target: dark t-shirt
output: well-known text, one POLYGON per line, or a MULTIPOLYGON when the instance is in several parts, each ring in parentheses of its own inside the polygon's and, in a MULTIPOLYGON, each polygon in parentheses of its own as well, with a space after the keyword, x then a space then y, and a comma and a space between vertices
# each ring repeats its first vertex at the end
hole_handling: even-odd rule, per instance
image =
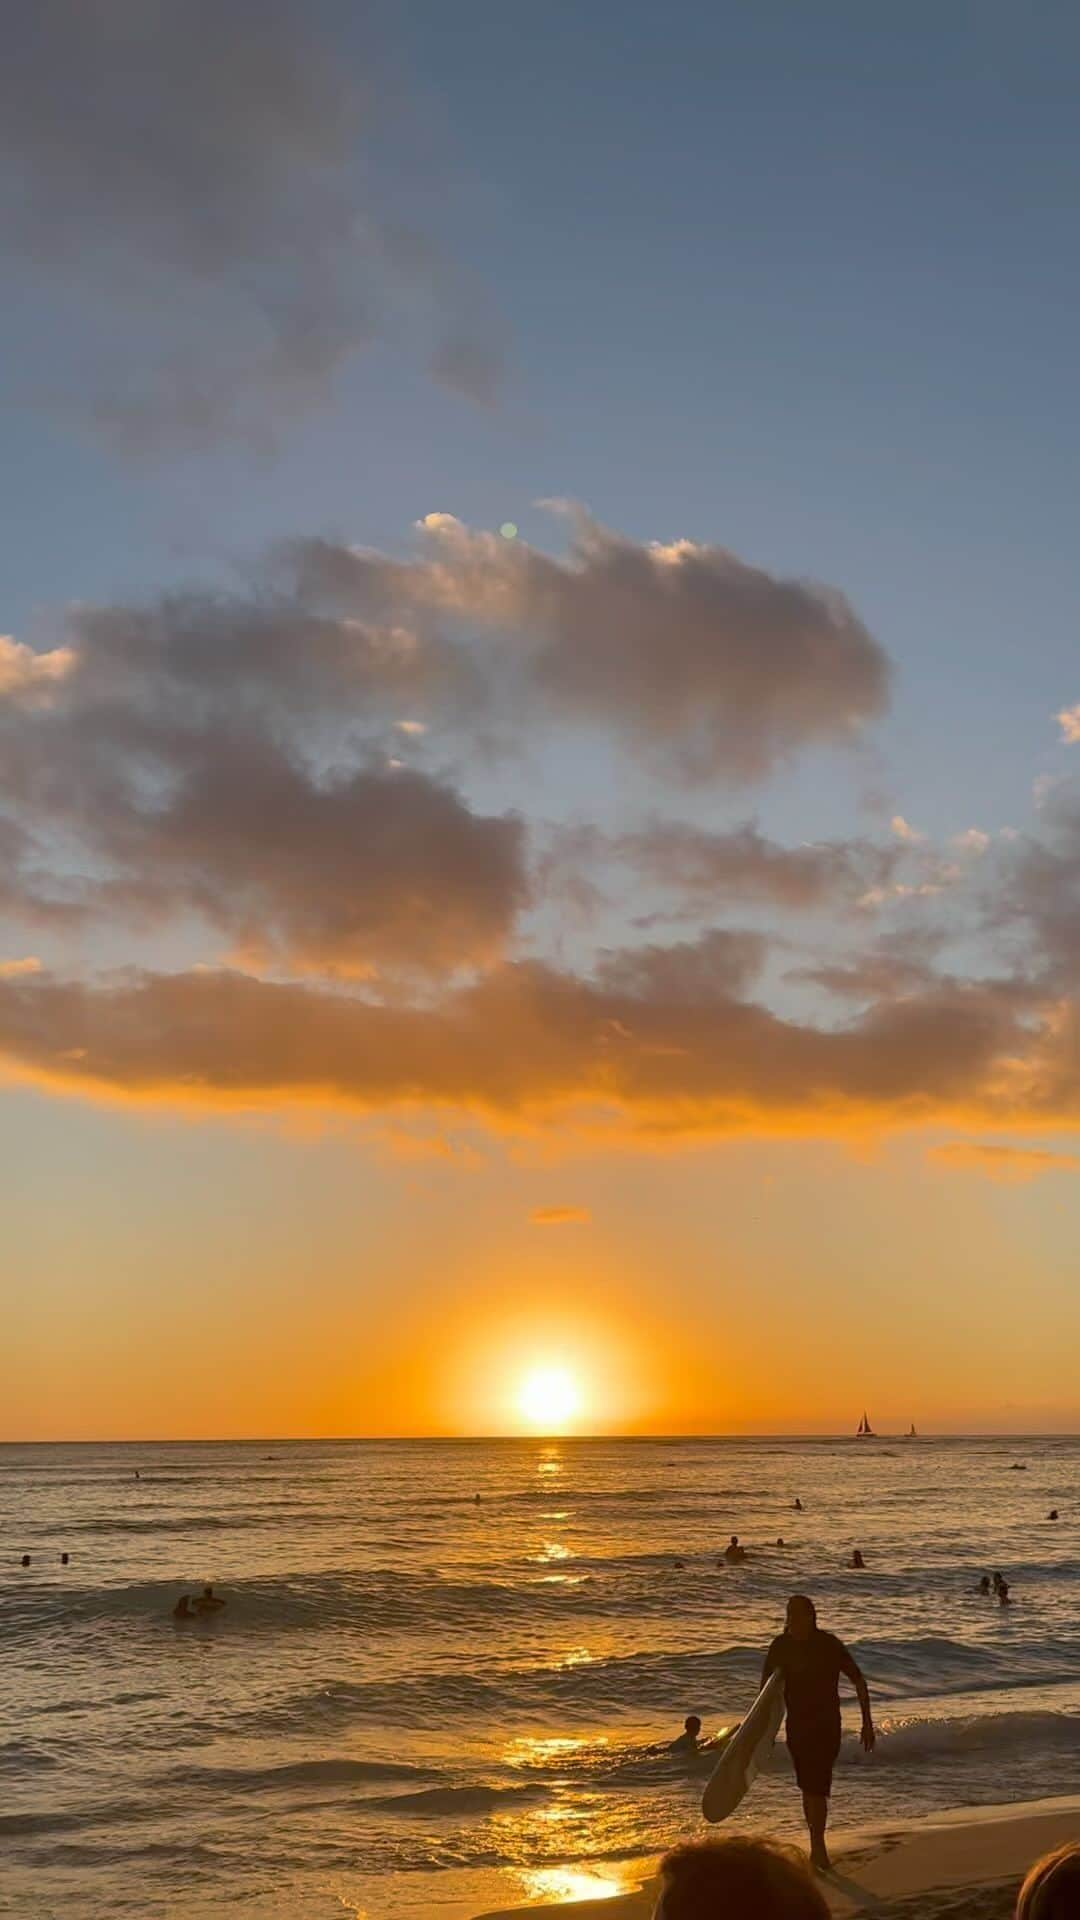
POLYGON ((840 1719, 838 1680, 841 1672, 851 1672, 855 1664, 841 1641, 833 1634, 816 1628, 807 1640, 796 1640, 785 1632, 772 1641, 766 1660, 766 1674, 780 1668, 784 1674, 788 1726, 822 1728, 834 1725, 838 1728, 840 1719))

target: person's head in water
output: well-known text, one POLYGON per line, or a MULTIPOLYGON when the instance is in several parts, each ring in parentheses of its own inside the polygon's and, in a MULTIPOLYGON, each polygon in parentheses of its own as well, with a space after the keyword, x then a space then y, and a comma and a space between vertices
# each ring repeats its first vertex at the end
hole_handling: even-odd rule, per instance
POLYGON ((204 1587, 202 1597, 205 1600, 212 1600, 215 1598, 213 1586, 208 1584, 204 1587))
POLYGON ((851 1558, 850 1566, 855 1569, 863 1569, 865 1566, 864 1558, 860 1550, 854 1548, 851 1558))
POLYGON ((995 1572, 993 1576, 993 1587, 995 1591, 998 1591, 1003 1583, 1003 1575, 999 1572, 995 1572))
POLYGON ((21 1564, 25 1569, 31 1565, 31 1556, 28 1554, 24 1554, 21 1559, 21 1564))
POLYGON ((652 1920, 729 1920, 803 1920, 828 1920, 829 1908, 797 1851, 773 1843, 741 1836, 724 1839, 683 1843, 670 1851, 660 1862, 661 1891, 652 1920))
POLYGON ((733 1534, 730 1538, 730 1546, 734 1548, 738 1547, 739 1543, 738 1536, 733 1534))
POLYGON ((686 1734, 695 1740, 700 1735, 702 1723, 700 1717, 694 1714, 687 1716, 684 1722, 684 1729, 686 1734))
POLYGON ((989 1576, 983 1575, 979 1584, 979 1592, 985 1595, 989 1595, 991 1590, 991 1581, 989 1576))
POLYGON ((69 1564, 69 1554, 66 1552, 62 1552, 60 1558, 61 1564, 65 1566, 69 1564))
POLYGON ((1017 1899, 1016 1920, 1073 1920, 1080 1911, 1080 1844, 1069 1843, 1048 1854, 1034 1864, 1026 1876, 1017 1899))
POLYGON ((191 1617, 191 1606, 190 1597, 185 1594, 179 1598, 173 1610, 174 1617, 182 1619, 191 1617))
POLYGON ((997 1588, 997 1595, 1001 1605, 1010 1604, 1010 1597, 1009 1586, 1006 1581, 1001 1580, 997 1588))
POLYGON ((790 1637, 797 1640, 808 1640, 815 1630, 817 1623, 816 1609, 813 1602, 807 1595, 795 1594, 790 1597, 786 1607, 785 1630, 790 1637))

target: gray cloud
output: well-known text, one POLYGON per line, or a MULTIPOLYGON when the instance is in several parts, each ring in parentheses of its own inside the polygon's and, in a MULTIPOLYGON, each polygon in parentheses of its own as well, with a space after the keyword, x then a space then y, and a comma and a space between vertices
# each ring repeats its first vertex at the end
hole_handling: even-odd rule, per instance
POLYGON ((887 659, 839 592, 773 576, 716 546, 639 544, 612 533, 575 510, 568 559, 553 559, 522 542, 470 531, 445 513, 426 516, 427 552, 413 563, 392 562, 319 543, 297 550, 301 578, 371 619, 436 617, 474 635, 495 635, 502 644, 489 652, 490 670, 507 684, 507 702, 527 700, 557 718, 604 730, 670 780, 739 784, 761 778, 809 746, 848 741, 885 706, 889 676, 887 659))
POLYGON ((1080 790, 1070 783, 1055 789, 1042 808, 1040 837, 1026 836, 1010 844, 999 861, 994 885, 984 896, 987 923, 1021 951, 1029 966, 1059 992, 1075 992, 1080 984, 1080 790))
POLYGON ((727 831, 706 830, 681 821, 660 821, 637 833, 625 835, 610 844, 609 853, 631 864, 649 882, 680 894, 688 905, 720 904, 728 900, 760 902, 797 910, 856 905, 869 889, 887 884, 899 859, 896 848, 859 840, 786 847, 762 835, 753 821, 727 831))
POLYGON ((497 368, 471 293, 396 204, 410 136, 386 159, 406 110, 397 83, 377 44, 371 6, 327 0, 226 0, 35 0, 7 11, 0 75, 0 236, 34 270, 79 287, 80 404, 91 376, 98 382, 91 409, 108 428, 135 445, 178 434, 197 440, 237 429, 258 438, 281 409, 324 398, 335 370, 373 338, 415 333, 441 379, 489 398, 497 368))
POLYGON ((144 608, 74 609, 66 649, 18 660, 20 683, 49 690, 36 704, 0 699, 0 900, 27 924, 61 930, 90 924, 145 929, 196 915, 258 963, 358 974, 398 969, 436 974, 491 962, 504 947, 526 898, 524 828, 520 820, 474 814, 445 781, 389 761, 381 742, 420 739, 393 727, 405 701, 442 698, 449 712, 469 686, 468 666, 410 632, 329 618, 280 593, 250 600, 181 595, 144 608), (70 662, 62 674, 34 675, 23 659, 57 659, 70 662))

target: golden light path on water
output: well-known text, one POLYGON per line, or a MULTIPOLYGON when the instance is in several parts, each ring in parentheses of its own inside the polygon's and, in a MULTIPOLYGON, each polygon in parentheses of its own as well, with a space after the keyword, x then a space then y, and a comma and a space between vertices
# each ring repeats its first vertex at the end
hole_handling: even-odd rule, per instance
POLYGON ((595 1872, 563 1868, 549 1869, 522 1870, 520 1874, 523 1890, 530 1899, 545 1899, 549 1902, 566 1903, 614 1898, 626 1890, 622 1883, 595 1872))

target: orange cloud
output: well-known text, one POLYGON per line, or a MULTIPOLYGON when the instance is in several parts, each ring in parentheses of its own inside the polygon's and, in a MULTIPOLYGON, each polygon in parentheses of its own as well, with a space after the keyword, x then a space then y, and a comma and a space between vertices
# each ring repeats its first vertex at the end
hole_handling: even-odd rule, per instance
POLYGON ((808 1131, 838 1135, 855 1130, 950 1121, 993 1125, 1080 1124, 1074 1013, 1020 1019, 1007 997, 987 987, 942 986, 869 1011, 839 1030, 800 1024, 733 995, 725 963, 712 987, 688 955, 672 967, 650 967, 610 984, 524 963, 509 964, 430 1003, 408 1004, 226 972, 142 973, 88 985, 46 975, 0 980, 0 1057, 12 1073, 92 1095, 227 1108, 321 1103, 389 1116, 431 1109, 479 1116, 499 1128, 524 1128, 559 1120, 630 1137, 808 1131))
POLYGON ((592 1216, 588 1208, 571 1205, 551 1205, 534 1207, 530 1213, 529 1218, 532 1224, 544 1226, 574 1224, 590 1224, 592 1216))
POLYGON ((1080 1168, 1080 1155, 1075 1154, 989 1143, 955 1141, 928 1149, 926 1159, 947 1168, 977 1173, 1002 1182, 1025 1182, 1054 1171, 1075 1171, 1080 1168))

